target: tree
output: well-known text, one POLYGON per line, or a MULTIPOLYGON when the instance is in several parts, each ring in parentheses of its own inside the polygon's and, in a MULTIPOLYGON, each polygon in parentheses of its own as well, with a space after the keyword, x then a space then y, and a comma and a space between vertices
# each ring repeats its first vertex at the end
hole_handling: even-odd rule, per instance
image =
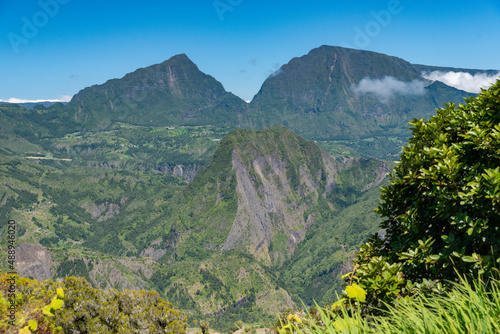
POLYGON ((382 188, 381 201, 377 211, 384 219, 380 226, 387 232, 384 238, 374 235, 361 248, 354 262, 354 270, 347 278, 351 283, 355 282, 368 292, 367 305, 372 307, 421 290, 440 291, 442 286, 451 281, 458 281, 460 276, 470 279, 480 276, 486 278, 498 272, 500 260, 500 79, 487 90, 482 90, 478 96, 465 99, 465 103, 458 106, 450 103, 429 120, 420 119, 411 121, 413 135, 404 151, 398 164, 391 175, 391 184, 382 188))

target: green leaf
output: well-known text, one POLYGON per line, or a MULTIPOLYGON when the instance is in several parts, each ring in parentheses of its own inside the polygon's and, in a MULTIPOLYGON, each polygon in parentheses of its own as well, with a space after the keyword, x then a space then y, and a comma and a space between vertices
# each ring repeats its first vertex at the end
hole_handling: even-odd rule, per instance
POLYGON ((51 302, 50 306, 55 310, 61 309, 63 305, 63 301, 62 300, 57 298, 58 297, 54 297, 51 302))
POLYGON ((470 256, 463 256, 462 259, 465 262, 471 263, 476 262, 478 262, 478 259, 475 258, 470 256))
POLYGON ((35 320, 29 320, 28 325, 30 329, 31 330, 33 331, 37 329, 38 328, 37 321, 35 320))
POLYGON ((26 326, 22 328, 19 332, 19 334, 32 334, 32 333, 29 328, 29 326, 26 326))
POLYGON ((46 305, 44 308, 43 306, 42 313, 50 317, 54 316, 54 312, 53 314, 51 305, 46 305))

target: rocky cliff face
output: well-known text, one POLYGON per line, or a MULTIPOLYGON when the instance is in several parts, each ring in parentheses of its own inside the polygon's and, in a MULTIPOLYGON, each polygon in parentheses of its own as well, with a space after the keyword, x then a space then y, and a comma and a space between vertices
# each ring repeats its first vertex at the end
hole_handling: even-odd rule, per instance
MULTIPOLYGON (((298 187, 291 184, 292 180, 287 177, 287 168, 292 168, 288 163, 273 156, 268 156, 261 155, 252 160, 250 166, 245 166, 240 157, 244 153, 236 149, 233 153, 232 165, 236 173, 237 182, 236 191, 238 198, 238 206, 236 216, 222 248, 223 251, 242 248, 265 262, 279 265, 294 253, 300 243, 304 240, 307 230, 316 222, 318 214, 318 205, 322 200, 326 201, 327 196, 336 186, 338 173, 359 163, 359 159, 336 160, 321 150, 321 159, 322 167, 314 175, 305 160, 298 168, 298 187)), ((380 184, 386 177, 389 170, 387 164, 381 161, 374 171, 367 171, 368 175, 361 192, 365 191, 380 184)), ((335 206, 330 203, 327 209, 331 209, 335 206)))
POLYGON ((238 130, 225 137, 221 143, 210 164, 195 177, 182 201, 188 204, 173 216, 180 218, 174 221, 169 233, 161 245, 151 245, 142 253, 157 256, 159 249, 165 249, 167 254, 190 254, 198 247, 210 252, 235 250, 249 253, 269 265, 280 265, 293 255, 298 246, 304 239, 309 228, 321 217, 341 209, 335 202, 336 196, 332 192, 339 192, 339 197, 356 196, 380 183, 385 177, 388 170, 385 163, 375 161, 366 169, 359 159, 335 159, 319 148, 314 142, 305 140, 283 126, 258 131, 238 130), (339 172, 352 169, 361 169, 362 177, 342 181, 342 189, 337 187, 339 172))
POLYGON ((201 167, 196 164, 189 164, 171 165, 167 163, 164 163, 157 166, 158 170, 165 174, 169 174, 180 177, 184 178, 186 181, 191 182, 194 178, 196 174, 201 167))
POLYGON ((16 249, 16 268, 18 271, 20 276, 25 277, 30 277, 37 280, 42 280, 51 279, 53 274, 51 268, 52 264, 52 255, 50 251, 38 244, 21 243, 16 249))
POLYGON ((236 173, 237 181, 238 209, 230 231, 222 249, 228 250, 240 247, 244 244, 246 250, 269 264, 277 260, 282 261, 294 252, 300 242, 304 239, 306 231, 315 221, 314 215, 305 215, 306 211, 316 204, 320 196, 324 197, 335 185, 337 171, 348 165, 336 161, 322 152, 322 162, 325 169, 319 170, 317 175, 311 175, 306 163, 298 167, 300 188, 295 191, 287 176, 287 163, 273 156, 259 156, 251 162, 250 169, 241 162, 240 153, 234 150, 232 164, 236 173), (325 184, 321 185, 318 179, 324 176, 320 174, 325 174, 325 184), (252 176, 249 171, 254 171, 252 176))

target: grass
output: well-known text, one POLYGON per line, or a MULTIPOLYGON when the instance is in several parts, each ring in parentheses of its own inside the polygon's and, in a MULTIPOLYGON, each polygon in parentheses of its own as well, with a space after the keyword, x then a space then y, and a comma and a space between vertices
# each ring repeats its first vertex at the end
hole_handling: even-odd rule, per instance
POLYGON ((492 280, 486 284, 478 281, 471 285, 466 282, 455 284, 450 292, 442 295, 419 295, 415 298, 402 300, 396 306, 389 306, 384 315, 375 317, 363 317, 359 316, 349 317, 349 312, 343 305, 340 310, 341 316, 327 308, 318 308, 318 311, 299 319, 290 314, 286 319, 286 323, 280 327, 279 333, 295 333, 299 334, 320 333, 330 334, 343 333, 398 334, 402 333, 419 334, 431 334, 500 333, 500 281, 492 280))

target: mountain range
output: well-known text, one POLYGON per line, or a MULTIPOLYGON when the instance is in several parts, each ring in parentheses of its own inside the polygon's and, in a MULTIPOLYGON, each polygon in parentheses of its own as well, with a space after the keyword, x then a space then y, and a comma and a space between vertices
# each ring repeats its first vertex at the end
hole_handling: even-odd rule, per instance
MULTIPOLYGON (((166 61, 82 90, 67 105, 37 106, 32 109, 10 104, 0 105, 0 218, 17 220, 21 274, 42 279, 72 275, 83 276, 95 286, 103 288, 153 288, 188 314, 191 320, 209 319, 215 327, 226 331, 237 319, 249 323, 272 322, 276 313, 304 302, 311 305, 333 301, 342 283, 340 276, 348 271, 357 246, 373 233, 379 232, 378 218, 373 211, 378 203, 379 187, 387 182, 387 175, 410 133, 407 122, 414 118, 430 117, 445 102, 458 102, 471 94, 423 77, 421 72, 453 69, 411 64, 398 58, 372 52, 327 46, 322 46, 284 65, 264 82, 258 93, 249 104, 229 92, 214 78, 204 73, 183 53, 166 61)), ((473 74, 494 72, 459 69, 473 74)), ((0 237, 6 238, 6 228, 1 228, 0 237)), ((4 242, 0 251, 6 253, 4 242)))
POLYGON ((460 71, 474 74, 481 73, 491 74, 495 71, 487 71, 445 68, 410 64, 402 59, 378 53, 330 46, 322 46, 301 57, 290 60, 264 82, 261 89, 249 103, 224 90, 222 84, 212 77, 201 72, 195 64, 184 54, 177 55, 162 63, 137 70, 119 79, 110 80, 103 84, 85 88, 73 97, 66 110, 78 129, 92 131, 106 129, 117 121, 148 126, 195 125, 223 125, 235 128, 259 129, 271 126, 286 126, 307 139, 325 142, 325 145, 340 144, 358 155, 375 155, 379 158, 395 158, 409 134, 406 123, 413 118, 427 117, 446 102, 461 103, 462 98, 471 94, 446 85, 438 81, 433 82, 423 78, 421 73, 432 71, 460 71), (357 87, 364 79, 368 87, 357 87))

